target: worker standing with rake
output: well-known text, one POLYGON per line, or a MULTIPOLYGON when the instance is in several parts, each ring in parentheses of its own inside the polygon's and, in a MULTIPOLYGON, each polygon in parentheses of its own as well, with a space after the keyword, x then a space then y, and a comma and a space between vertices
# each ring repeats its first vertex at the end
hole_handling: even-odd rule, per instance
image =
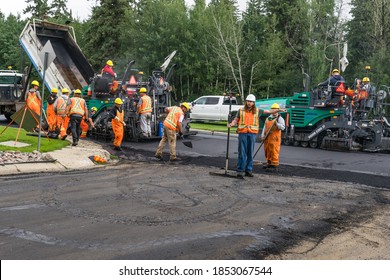
MULTIPOLYGON (((264 147, 265 157, 268 163, 263 167, 267 172, 271 172, 276 171, 279 164, 279 157, 281 142, 281 131, 285 129, 285 122, 278 112, 274 112, 266 119, 262 133, 261 138, 264 143, 264 147)), ((275 102, 271 107, 271 109, 280 109, 280 106, 275 102)))

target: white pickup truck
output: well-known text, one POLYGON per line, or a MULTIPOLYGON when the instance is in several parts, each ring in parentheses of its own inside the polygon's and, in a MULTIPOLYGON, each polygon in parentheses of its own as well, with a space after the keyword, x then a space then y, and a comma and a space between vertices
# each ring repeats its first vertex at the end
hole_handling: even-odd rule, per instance
MULTIPOLYGON (((210 96, 204 96, 200 97, 191 103, 191 107, 190 116, 191 120, 196 120, 219 121, 227 121, 229 113, 229 105, 230 103, 229 96, 218 96, 212 95, 210 96)), ((232 103, 231 112, 236 113, 239 109, 243 107, 243 105, 238 105, 238 100, 234 97, 232 97, 232 103)))

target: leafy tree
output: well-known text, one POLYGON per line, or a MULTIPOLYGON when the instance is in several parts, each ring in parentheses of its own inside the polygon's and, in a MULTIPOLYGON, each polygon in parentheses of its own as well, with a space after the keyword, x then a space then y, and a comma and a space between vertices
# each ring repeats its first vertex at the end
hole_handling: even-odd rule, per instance
POLYGON ((16 16, 11 14, 6 19, 4 16, 0 16, 0 68, 4 69, 8 66, 12 66, 16 70, 22 69, 24 65, 21 65, 21 51, 18 40, 19 39, 19 35, 25 24, 25 21, 20 20, 20 15, 16 16))
POLYGON ((85 40, 86 44, 84 48, 87 56, 94 67, 98 68, 102 66, 103 62, 109 59, 114 60, 119 57, 118 50, 120 50, 121 44, 119 38, 124 26, 126 12, 129 8, 129 2, 126 0, 100 0, 100 4, 92 8, 92 15, 90 20, 86 23, 87 27, 85 35, 85 40))
POLYGON ((67 4, 68 0, 53 0, 51 6, 50 4, 51 14, 52 18, 56 19, 57 21, 59 20, 64 22, 62 23, 69 22, 70 22, 72 18, 72 14, 71 13, 67 8, 67 4))
POLYGON ((49 17, 50 13, 50 7, 48 3, 48 0, 26 0, 24 1, 28 4, 27 6, 23 11, 24 14, 29 13, 31 13, 31 18, 46 19, 49 17))

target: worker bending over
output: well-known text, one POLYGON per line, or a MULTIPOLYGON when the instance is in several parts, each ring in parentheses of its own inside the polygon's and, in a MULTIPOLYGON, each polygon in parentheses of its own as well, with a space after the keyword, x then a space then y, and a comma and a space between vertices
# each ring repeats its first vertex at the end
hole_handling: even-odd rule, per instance
POLYGON ((184 118, 184 114, 190 109, 190 105, 187 103, 181 103, 180 107, 176 106, 169 107, 165 109, 168 114, 163 123, 164 126, 163 131, 163 136, 156 151, 155 156, 158 159, 163 160, 162 153, 164 147, 167 141, 168 142, 170 151, 170 161, 173 162, 179 160, 176 156, 176 133, 182 134, 182 122, 184 118))

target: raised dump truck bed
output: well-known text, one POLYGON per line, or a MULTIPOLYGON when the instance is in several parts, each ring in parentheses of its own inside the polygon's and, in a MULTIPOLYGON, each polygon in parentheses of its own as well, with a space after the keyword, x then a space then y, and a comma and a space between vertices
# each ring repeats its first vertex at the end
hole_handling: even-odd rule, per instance
POLYGON ((54 87, 60 88, 77 89, 81 89, 89 84, 94 75, 92 67, 77 44, 72 26, 62 25, 39 20, 34 20, 27 23, 19 38, 20 43, 41 77, 43 77, 43 62, 41 58, 43 56, 41 52, 47 42, 50 41, 56 56, 53 62, 49 65, 45 75, 45 80, 46 86, 50 89, 54 87))

